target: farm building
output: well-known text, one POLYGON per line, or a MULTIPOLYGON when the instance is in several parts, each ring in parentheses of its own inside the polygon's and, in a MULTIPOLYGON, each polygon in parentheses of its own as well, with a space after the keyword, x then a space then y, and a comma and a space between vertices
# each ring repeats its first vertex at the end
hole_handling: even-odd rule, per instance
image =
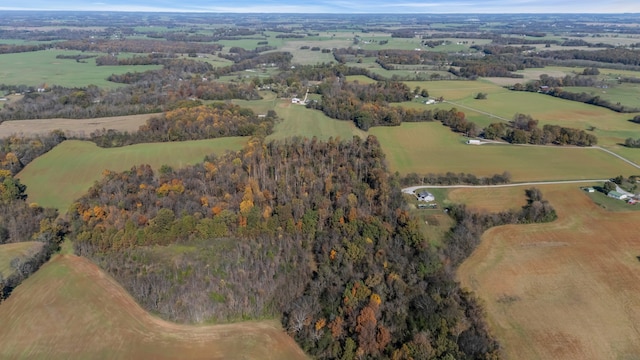
POLYGON ((615 191, 611 191, 606 195, 615 199, 622 200, 628 198, 628 196, 619 192, 615 191))
POLYGON ((467 140, 466 144, 475 145, 480 145, 481 143, 481 141, 476 139, 471 139, 467 140))
POLYGON ((589 193, 594 193, 595 191, 596 190, 592 187, 587 187, 583 189, 585 190, 584 191, 588 192, 589 193))
POLYGON ((425 190, 420 190, 416 191, 416 194, 418 201, 430 202, 435 200, 435 199, 434 195, 429 192, 425 190))

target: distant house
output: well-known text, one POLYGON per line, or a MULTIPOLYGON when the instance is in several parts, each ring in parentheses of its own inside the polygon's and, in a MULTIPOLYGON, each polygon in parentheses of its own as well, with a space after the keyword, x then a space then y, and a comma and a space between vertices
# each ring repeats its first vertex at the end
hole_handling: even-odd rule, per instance
POLYGON ((299 98, 295 97, 291 99, 291 102, 295 104, 297 104, 301 103, 301 100, 299 98))
POLYGON ((435 104, 436 102, 436 100, 434 99, 429 99, 424 103, 428 105, 435 104))
POLYGON ((469 139, 466 143, 466 144, 475 145, 481 145, 481 141, 476 139, 469 139))
POLYGON ((588 192, 589 193, 594 193, 595 191, 596 190, 592 187, 587 187, 583 189, 585 190, 584 191, 588 192))
POLYGON ((425 190, 418 190, 416 193, 416 194, 418 201, 430 202, 435 200, 435 196, 429 192, 425 190))
POLYGON ((611 191, 606 195, 615 199, 622 200, 624 200, 628 198, 628 196, 626 195, 616 191, 611 191))

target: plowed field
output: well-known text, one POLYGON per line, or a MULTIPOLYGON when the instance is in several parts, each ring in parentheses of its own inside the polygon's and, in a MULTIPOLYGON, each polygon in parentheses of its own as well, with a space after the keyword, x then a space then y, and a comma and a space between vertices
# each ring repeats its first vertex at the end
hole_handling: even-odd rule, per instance
POLYGON ((577 186, 567 185, 540 186, 544 196, 556 209, 560 219, 550 224, 510 225, 491 229, 484 234, 481 244, 459 269, 458 276, 463 285, 473 290, 485 304, 491 329, 501 342, 509 359, 638 359, 640 355, 640 263, 640 218, 637 212, 608 212, 595 205, 577 186))
POLYGON ((88 260, 72 255, 59 255, 44 266, 16 289, 8 300, 0 305, 0 358, 87 359, 307 359, 299 347, 281 328, 277 321, 244 322, 235 324, 208 326, 193 326, 170 323, 154 317, 141 308, 113 279, 88 260))

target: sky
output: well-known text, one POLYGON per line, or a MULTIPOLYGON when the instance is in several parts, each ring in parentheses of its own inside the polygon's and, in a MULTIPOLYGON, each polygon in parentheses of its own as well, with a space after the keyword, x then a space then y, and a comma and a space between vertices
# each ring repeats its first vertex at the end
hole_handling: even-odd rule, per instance
POLYGON ((62 10, 103 11, 195 12, 256 13, 405 13, 413 14, 418 13, 640 13, 640 0, 463 0, 373 0, 369 1, 319 0, 310 1, 294 0, 268 0, 264 1, 248 0, 172 0, 99 0, 95 1, 77 0, 30 0, 26 1, 1 1, 0 10, 62 10))

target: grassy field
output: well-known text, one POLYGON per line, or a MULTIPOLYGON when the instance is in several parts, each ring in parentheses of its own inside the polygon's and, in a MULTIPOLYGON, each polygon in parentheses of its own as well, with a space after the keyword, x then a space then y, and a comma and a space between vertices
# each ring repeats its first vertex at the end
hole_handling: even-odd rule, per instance
POLYGON ((275 139, 282 139, 287 137, 298 136, 310 138, 315 136, 319 139, 328 139, 330 136, 335 138, 339 137, 344 140, 350 139, 354 136, 366 137, 366 133, 356 128, 353 122, 337 120, 329 118, 320 111, 308 109, 303 106, 295 104, 291 104, 288 100, 278 100, 275 110, 283 120, 276 125, 274 133, 267 138, 268 140, 275 139))
POLYGON ((35 202, 44 207, 54 207, 64 213, 76 198, 80 197, 93 183, 101 178, 103 170, 123 171, 140 164, 149 164, 156 170, 163 165, 168 165, 176 168, 202 161, 205 156, 212 153, 222 153, 226 150, 239 150, 245 143, 247 138, 234 137, 217 139, 181 142, 141 144, 109 149, 99 148, 93 142, 73 140, 65 141, 46 154, 38 158, 21 171, 18 176, 23 184, 27 185, 27 192, 30 202, 35 202))
POLYGON ((86 63, 80 63, 70 59, 56 59, 56 55, 76 55, 81 52, 75 51, 53 50, 45 50, 43 51, 0 55, 0 83, 18 85, 22 84, 37 87, 44 83, 50 86, 55 85, 70 87, 83 87, 91 84, 105 88, 115 88, 122 85, 105 80, 110 74, 122 74, 128 72, 143 72, 148 70, 162 68, 158 65, 118 66, 95 66, 95 59, 86 59, 86 63))
POLYGON ((179 325, 161 320, 144 311, 125 291, 116 281, 86 259, 72 255, 57 255, 16 289, 8 300, 0 304, 0 354, 1 358, 84 359, 169 359, 173 358, 196 359, 307 359, 299 347, 282 329, 276 320, 208 326, 179 325))
POLYGON ((602 151, 592 148, 548 147, 539 147, 504 145, 484 145, 480 146, 466 145, 464 138, 437 122, 428 123, 405 123, 398 127, 371 128, 370 133, 377 136, 385 153, 391 171, 398 171, 403 174, 414 172, 423 174, 432 173, 460 172, 471 173, 481 176, 488 176, 506 171, 512 174, 512 181, 532 181, 582 179, 608 179, 614 174, 635 174, 639 170, 602 151))
POLYGON ((512 225, 493 228, 485 233, 478 248, 460 267, 457 274, 462 285, 474 291, 485 305, 491 330, 501 343, 507 358, 518 359, 636 359, 640 351, 640 330, 637 325, 640 321, 640 266, 637 257, 640 253, 637 232, 640 222, 637 212, 609 212, 599 207, 576 185, 549 185, 540 187, 544 195, 556 209, 559 219, 550 224, 512 225))
POLYGON ((584 92, 593 96, 597 96, 614 104, 620 103, 631 108, 640 108, 640 86, 637 84, 624 83, 626 84, 619 84, 611 85, 606 88, 584 87, 565 87, 562 91, 574 93, 580 93, 584 92))
POLYGON ((27 256, 32 253, 40 250, 44 243, 40 242, 22 242, 16 243, 4 244, 0 245, 0 276, 6 277, 12 273, 13 271, 10 266, 11 260, 17 257, 23 257, 27 256))
MULTIPOLYGON (((428 90, 431 97, 444 97, 446 104, 430 105, 433 109, 456 107, 465 113, 469 119, 481 126, 498 121, 502 118, 509 120, 517 113, 527 114, 538 120, 540 127, 546 124, 559 125, 584 130, 595 128, 592 133, 598 137, 600 145, 614 148, 628 137, 637 137, 639 126, 628 121, 636 114, 621 114, 602 107, 562 99, 543 94, 527 92, 516 92, 508 90, 485 80, 476 81, 445 81, 429 82, 409 81, 405 83, 412 89, 418 86, 428 90), (478 92, 489 94, 485 100, 479 100, 473 99, 478 92)), ((412 103, 411 106, 418 106, 412 103)))
POLYGON ((489 94, 488 99, 492 98, 492 94, 509 92, 510 91, 487 81, 480 81, 457 80, 453 81, 409 81, 403 82, 412 89, 419 85, 422 89, 427 89, 430 97, 442 97, 446 100, 455 101, 466 99, 472 99, 477 93, 482 92, 489 94))

